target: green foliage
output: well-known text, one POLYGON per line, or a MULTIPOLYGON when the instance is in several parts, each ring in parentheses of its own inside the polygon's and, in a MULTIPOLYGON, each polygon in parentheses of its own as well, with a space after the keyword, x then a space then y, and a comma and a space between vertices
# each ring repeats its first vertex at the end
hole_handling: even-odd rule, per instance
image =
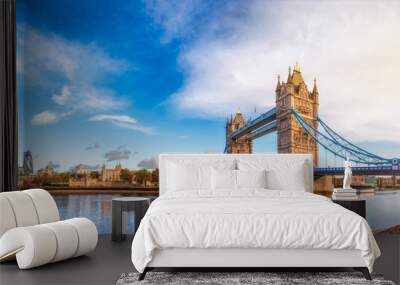
POLYGON ((151 172, 145 169, 143 169, 141 170, 135 171, 135 181, 140 184, 145 185, 146 185, 146 181, 151 181, 152 177, 151 172))
POLYGON ((71 176, 70 173, 66 172, 61 172, 59 173, 54 173, 51 175, 44 173, 37 175, 31 181, 33 185, 43 186, 47 186, 61 184, 68 184, 69 180, 71 176))
POLYGON ((126 168, 121 170, 120 175, 121 180, 128 182, 131 182, 134 174, 133 173, 133 172, 126 168))
POLYGON ((86 177, 86 174, 80 173, 79 173, 76 175, 78 179, 81 179, 86 177))
POLYGON ((93 179, 98 179, 99 177, 99 172, 97 171, 91 171, 90 173, 90 177, 93 179))
POLYGON ((159 181, 159 169, 157 168, 158 169, 154 169, 151 174, 151 181, 154 183, 158 183, 159 181))

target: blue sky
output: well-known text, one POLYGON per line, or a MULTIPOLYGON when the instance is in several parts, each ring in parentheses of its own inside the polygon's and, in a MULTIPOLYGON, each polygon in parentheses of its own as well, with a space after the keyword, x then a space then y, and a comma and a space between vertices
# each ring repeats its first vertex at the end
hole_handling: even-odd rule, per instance
MULTIPOLYGON (((79 163, 90 165, 102 164, 105 159, 112 166, 119 159, 125 167, 133 168, 151 164, 151 159, 162 152, 223 152, 225 118, 239 107, 249 117, 256 106, 259 113, 265 111, 274 105, 274 89, 277 73, 286 78, 287 66, 299 61, 302 65, 305 79, 310 85, 315 75, 318 79, 321 96, 321 115, 339 132, 360 144, 383 155, 391 156, 399 153, 400 129, 393 121, 394 104, 400 103, 398 97, 391 95, 395 87, 392 82, 400 62, 398 52, 400 34, 392 27, 398 25, 399 5, 394 2, 370 2, 369 8, 359 3, 314 5, 310 1, 297 4, 275 1, 120 1, 90 0, 81 1, 73 0, 46 1, 20 0, 17 6, 19 49, 22 60, 19 65, 19 93, 21 113, 20 149, 31 149, 36 170, 51 161, 66 170, 79 163), (377 89, 383 105, 378 108, 365 99, 376 95, 377 89), (350 125, 344 118, 349 112, 354 116, 350 125), (381 45, 370 39, 376 34, 381 45), (338 18, 342 21, 331 21, 330 17, 338 18), (373 87, 364 85, 372 80, 373 87), (371 7, 375 14, 371 22, 371 7), (350 27, 343 33, 343 27, 350 27), (325 30, 331 31, 327 37, 325 30)), ((255 141, 255 152, 274 152, 276 148, 276 136, 272 135, 255 141)))
MULTIPOLYGON (((95 165, 103 162, 107 153, 118 150, 130 152, 129 159, 121 159, 124 166, 135 168, 140 161, 156 156, 161 152, 189 151, 194 152, 220 152, 224 147, 224 120, 195 119, 178 116, 167 101, 168 97, 182 85, 183 75, 177 62, 178 52, 185 43, 186 39, 161 40, 164 30, 153 20, 145 3, 138 1, 115 1, 112 6, 106 1, 87 1, 41 1, 39 6, 36 1, 19 1, 19 27, 25 43, 25 57, 38 57, 33 61, 24 60, 25 86, 22 97, 25 103, 24 116, 26 120, 24 148, 33 151, 36 168, 42 167, 50 161, 64 169, 80 163, 95 165), (87 76, 82 84, 90 88, 106 88, 102 104, 109 105, 104 107, 81 102, 86 105, 76 111, 76 106, 57 104, 57 97, 61 102, 64 95, 79 92, 78 88, 87 88, 71 82, 83 76, 87 76), (84 61, 105 60, 109 64, 114 64, 117 71, 94 71, 98 63, 84 61), (55 70, 61 67, 59 61, 65 61, 61 65, 76 64, 78 70, 68 79, 67 70, 55 70), (52 61, 54 66, 48 70, 46 66, 39 66, 39 72, 32 77, 25 73, 30 72, 36 73, 38 65, 45 65, 47 60, 52 61), (124 121, 136 120, 138 124, 124 125, 124 121), (86 71, 80 63, 91 65, 86 71), (88 74, 93 72, 98 74, 93 78, 88 74), (64 57, 59 53, 71 53, 64 57), (101 115, 103 119, 96 120, 101 115), (92 52, 100 55, 93 56, 92 52), (77 58, 86 56, 90 58, 77 58)), ((81 96, 76 100, 95 100, 81 96)), ((71 105, 81 103, 72 99, 71 105)), ((110 160, 111 166, 116 163, 110 160)))

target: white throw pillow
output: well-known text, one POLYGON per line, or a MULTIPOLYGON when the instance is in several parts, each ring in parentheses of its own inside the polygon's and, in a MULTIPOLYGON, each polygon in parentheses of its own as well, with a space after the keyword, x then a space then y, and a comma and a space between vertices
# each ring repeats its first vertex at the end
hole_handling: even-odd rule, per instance
POLYGON ((284 171, 280 171, 276 169, 271 170, 267 171, 267 175, 268 187, 269 189, 280 190, 297 191, 301 191, 306 192, 306 187, 307 183, 306 178, 306 172, 305 163, 300 163, 292 166, 293 168, 284 171))
POLYGON ((267 173, 266 169, 262 169, 264 170, 236 170, 237 182, 237 187, 238 189, 245 188, 267 188, 267 173))
POLYGON ((211 173, 212 188, 214 191, 227 190, 229 191, 236 190, 236 170, 228 169, 220 169, 212 168, 211 173))
POLYGON ((183 191, 211 189, 211 167, 201 166, 187 165, 177 164, 170 161, 167 166, 168 170, 167 185, 168 191, 183 191))
POLYGON ((238 166, 239 170, 246 170, 259 171, 265 169, 267 170, 267 188, 273 190, 303 191, 306 191, 308 183, 308 169, 307 162, 302 159, 296 160, 284 156, 280 157, 264 159, 260 158, 256 159, 250 159, 238 160, 238 166))

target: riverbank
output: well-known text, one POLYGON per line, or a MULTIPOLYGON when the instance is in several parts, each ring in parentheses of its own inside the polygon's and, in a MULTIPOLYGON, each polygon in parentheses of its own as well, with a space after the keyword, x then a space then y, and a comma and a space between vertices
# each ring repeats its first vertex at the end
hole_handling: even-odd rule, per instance
MULTIPOLYGON (((76 187, 72 188, 68 187, 45 187, 47 186, 41 188, 46 190, 53 195, 94 195, 98 194, 111 195, 118 195, 141 196, 159 196, 159 187, 76 187)), ((317 194, 331 198, 332 191, 314 191, 315 194, 317 194)), ((379 189, 375 192, 381 192, 400 191, 400 189, 379 189)))
POLYGON ((76 187, 72 188, 66 187, 42 187, 53 195, 94 195, 98 194, 111 195, 120 195, 141 196, 158 196, 159 192, 158 187, 98 187, 76 187))

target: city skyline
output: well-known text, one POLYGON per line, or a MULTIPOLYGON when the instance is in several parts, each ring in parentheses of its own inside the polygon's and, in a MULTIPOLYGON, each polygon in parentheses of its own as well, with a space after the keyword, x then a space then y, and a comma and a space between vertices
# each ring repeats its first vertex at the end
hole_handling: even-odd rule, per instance
MULTIPOLYGON (((131 169, 147 168, 161 152, 223 152, 225 144, 225 120, 239 108, 247 116, 253 116, 254 107, 260 114, 276 104, 274 90, 278 73, 284 78, 288 67, 299 61, 304 70, 304 78, 309 85, 316 76, 320 93, 321 113, 337 131, 371 151, 387 157, 398 157, 400 146, 400 128, 396 122, 396 108, 400 103, 395 80, 400 57, 395 51, 400 48, 400 32, 394 28, 400 22, 393 11, 400 8, 399 3, 392 2, 363 4, 359 2, 341 4, 304 2, 294 10, 303 12, 296 15, 286 2, 253 1, 248 6, 239 1, 194 1, 171 4, 161 1, 139 1, 132 3, 117 0, 111 7, 102 1, 83 1, 78 12, 75 1, 44 1, 39 10, 33 0, 18 1, 18 52, 24 54, 25 61, 18 64, 19 87, 19 100, 23 102, 20 118, 20 154, 29 149, 33 154, 35 171, 51 163, 61 170, 67 170, 81 163, 92 166, 105 162, 121 161, 123 165, 131 169), (330 21, 338 16, 342 21, 330 21), (93 13, 93 4, 99 8, 93 13), (322 11, 331 10, 328 16, 322 11)), ((276 134, 254 141, 254 152, 276 152, 276 134)))

